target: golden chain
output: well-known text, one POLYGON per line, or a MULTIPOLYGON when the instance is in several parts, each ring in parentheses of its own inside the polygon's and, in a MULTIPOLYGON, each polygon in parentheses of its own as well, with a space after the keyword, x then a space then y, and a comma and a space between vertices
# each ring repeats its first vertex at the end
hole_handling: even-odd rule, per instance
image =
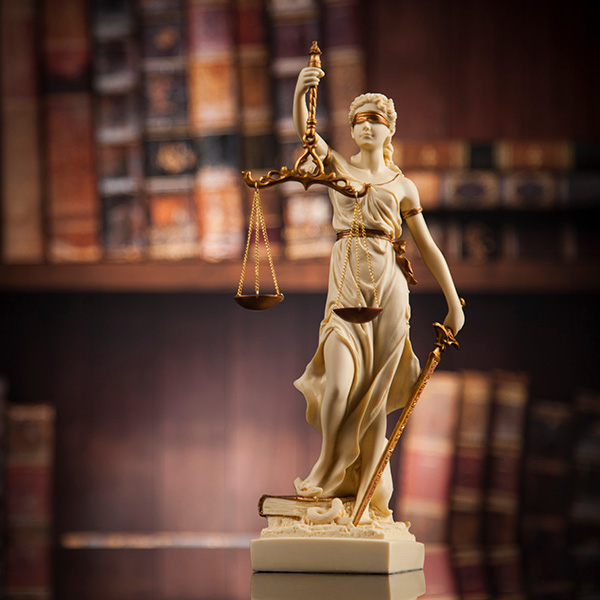
MULTIPOLYGON (((380 306, 378 291, 376 286, 370 253, 368 247, 366 232, 364 224, 362 210, 359 210, 359 214, 361 231, 367 259, 368 267, 369 272, 373 288, 373 293, 375 301, 377 307, 381 307, 380 306)), ((358 197, 356 201, 358 204, 358 197)))
POLYGON ((249 253, 249 248, 251 240, 256 207, 256 196, 257 190, 255 187, 255 194, 254 199, 252 205, 247 239, 244 254, 240 279, 238 289, 237 295, 241 296, 242 294, 247 262, 249 253))
POLYGON ((275 273, 273 260, 267 233, 266 225, 260 200, 260 196, 257 185, 255 187, 248 230, 248 235, 245 248, 242 266, 242 270, 237 293, 238 297, 242 295, 247 263, 249 255, 249 250, 253 229, 255 232, 255 245, 254 249, 255 263, 255 294, 258 295, 260 290, 259 266, 260 258, 260 253, 259 240, 261 230, 263 236, 271 273, 277 295, 280 295, 279 287, 275 273))
MULTIPOLYGON (((350 257, 352 243, 355 238, 361 238, 365 249, 370 277, 373 287, 373 293, 376 306, 380 308, 379 296, 375 281, 374 273, 369 249, 360 200, 356 194, 354 207, 353 218, 350 230, 350 236, 347 241, 343 265, 334 306, 335 308, 339 307, 343 285, 345 278, 350 257)), ((356 258, 356 280, 358 304, 360 306, 361 300, 360 277, 360 260, 359 247, 361 242, 357 239, 355 248, 356 258)))
MULTIPOLYGON (((357 302, 357 306, 361 307, 361 294, 360 281, 361 277, 360 270, 360 244, 358 239, 356 239, 355 249, 356 263, 356 280, 357 302)), ((355 200, 353 220, 351 228, 351 236, 358 238, 360 234, 358 217, 361 212, 360 209, 360 202, 357 196, 355 200)))
POLYGON ((274 284, 275 290, 277 295, 280 295, 278 284, 275 272, 273 260, 268 237, 267 232, 266 225, 259 196, 258 188, 255 188, 255 194, 258 198, 258 209, 264 242, 272 277, 274 284))

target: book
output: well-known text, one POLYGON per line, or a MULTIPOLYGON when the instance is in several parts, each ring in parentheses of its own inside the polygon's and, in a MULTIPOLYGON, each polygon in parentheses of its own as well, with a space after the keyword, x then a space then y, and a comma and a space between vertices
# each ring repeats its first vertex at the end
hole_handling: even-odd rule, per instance
POLYGON ((600 537, 600 487, 598 483, 600 479, 600 394, 597 390, 589 389, 582 389, 577 392, 575 400, 575 421, 574 444, 572 458, 573 476, 571 502, 568 515, 569 523, 569 538, 572 545, 581 548, 597 548, 597 542, 600 537))
POLYGON ((199 170, 195 178, 194 197, 198 231, 199 247, 199 255, 204 259, 211 262, 238 258, 241 254, 244 225, 241 201, 241 185, 238 170, 225 166, 209 166, 199 170))
POLYGON ((350 135, 350 127, 348 121, 348 112, 351 102, 366 90, 366 72, 363 29, 361 23, 363 16, 362 8, 356 0, 332 0, 322 3, 321 23, 323 31, 322 35, 326 70, 325 88, 329 115, 329 144, 344 156, 349 157, 355 153, 356 146, 350 135))
POLYGON ((573 144, 565 140, 550 141, 522 140, 505 140, 495 143, 495 153, 496 163, 500 169, 523 169, 538 170, 542 169, 567 170, 572 169, 574 160, 573 144))
POLYGON ((523 171, 508 173, 502 176, 502 203, 508 207, 518 209, 546 209, 563 204, 566 200, 566 179, 546 171, 537 170, 529 172, 523 171))
POLYGON ((148 256, 155 259, 178 259, 195 256, 197 252, 197 225, 192 190, 184 191, 153 193, 149 193, 147 197, 149 212, 148 245, 148 256))
POLYGON ((461 600, 484 600, 490 598, 490 594, 489 587, 485 554, 481 546, 462 546, 458 548, 452 546, 452 564, 454 571, 456 580, 456 584, 461 600))
POLYGON ((1 209, 1 260, 5 263, 34 263, 43 261, 43 239, 41 210, 42 198, 40 152, 39 143, 40 136, 39 125, 40 108, 38 78, 39 61, 34 44, 36 21, 36 6, 34 2, 16 3, 4 0, 0 4, 0 88, 3 92, 0 107, 0 183, 1 209))
POLYGON ((521 487, 522 446, 525 412, 528 400, 529 377, 523 373, 508 371, 497 371, 494 375, 494 392, 492 400, 490 430, 486 474, 484 505, 484 542, 488 547, 516 545, 518 539, 518 519, 521 487))
POLYGON ((144 257, 147 241, 147 211, 139 196, 129 195, 124 194, 101 197, 103 213, 103 246, 106 259, 126 262, 140 260, 144 257))
POLYGON ((512 545, 501 545, 490 548, 486 551, 486 562, 489 586, 492 598, 496 598, 502 600, 525 600, 526 596, 523 578, 523 568, 522 564, 523 558, 520 546, 511 544, 512 545))
POLYGON ((54 431, 55 409, 47 405, 20 405, 12 404, 7 407, 6 507, 5 590, 8 597, 29 595, 36 598, 50 597, 51 588, 51 558, 52 494, 54 431))
POLYGON ((490 209, 499 207, 501 197, 500 182, 499 174, 493 171, 479 170, 463 170, 446 171, 442 180, 442 205, 447 208, 460 209, 490 209))
POLYGON ((574 438, 574 412, 570 404, 546 400, 534 400, 528 410, 523 461, 524 476, 522 493, 521 542, 533 548, 561 545, 567 540, 567 515, 570 503, 571 477, 571 455, 574 438))
POLYGON ((234 27, 232 6, 219 1, 206 2, 193 0, 188 4, 189 42, 188 81, 189 85, 189 127, 196 134, 214 133, 234 129, 238 121, 237 97, 238 93, 235 64, 234 27))
POLYGON ((402 168, 419 170, 420 169, 465 169, 468 165, 469 147, 468 142, 457 140, 417 141, 404 140, 395 143, 397 162, 402 168))
POLYGON ((286 257, 292 260, 322 257, 328 257, 335 241, 335 236, 331 226, 332 209, 327 193, 319 190, 311 190, 310 194, 298 186, 294 186, 295 190, 286 193, 284 201, 284 225, 285 253, 286 257))
POLYGON ((453 547, 461 546, 474 547, 482 545, 482 525, 485 473, 493 382, 490 372, 476 371, 464 371, 458 421, 454 461, 454 469, 450 499, 449 542, 453 547))
POLYGON ((448 534, 449 501, 453 468, 454 443, 462 381, 460 374, 447 371, 436 371, 431 378, 412 414, 402 438, 400 461, 400 473, 396 511, 400 519, 410 521, 412 525, 411 530, 419 541, 426 543, 446 543, 448 534))
MULTIPOLYGON (((259 515, 265 517, 289 517, 301 519, 308 508, 329 508, 331 503, 336 498, 313 498, 297 496, 283 496, 263 495, 259 500, 258 507, 259 515)), ((341 498, 342 502, 355 501, 354 497, 341 498)))
POLYGON ((45 152, 47 239, 48 259, 52 262, 96 262, 102 253, 100 242, 101 209, 96 187, 96 172, 94 154, 94 119, 91 89, 91 40, 87 7, 76 0, 62 0, 58 2, 45 1, 42 6, 43 30, 43 64, 44 82, 45 152))

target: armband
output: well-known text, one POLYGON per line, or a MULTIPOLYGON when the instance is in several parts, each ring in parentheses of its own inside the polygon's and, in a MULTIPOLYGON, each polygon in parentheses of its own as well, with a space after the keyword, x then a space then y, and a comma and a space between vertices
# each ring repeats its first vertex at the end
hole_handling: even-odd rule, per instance
POLYGON ((418 206, 418 207, 405 211, 401 211, 401 217, 405 220, 422 212, 423 210, 422 206, 418 206))

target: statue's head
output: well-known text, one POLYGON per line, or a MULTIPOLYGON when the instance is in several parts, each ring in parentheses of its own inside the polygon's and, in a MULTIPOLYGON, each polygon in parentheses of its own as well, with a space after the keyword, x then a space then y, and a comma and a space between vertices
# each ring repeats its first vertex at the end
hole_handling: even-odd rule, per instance
POLYGON ((385 122, 390 132, 390 138, 394 135, 396 128, 397 113, 396 113, 393 100, 380 93, 367 93, 356 97, 350 106, 348 117, 349 123, 353 128, 358 114, 360 119, 361 107, 368 105, 375 105, 377 110, 367 112, 378 112, 381 116, 381 122, 385 122))
POLYGON ((373 123, 383 124, 387 127, 388 133, 383 142, 382 148, 386 165, 395 170, 399 170, 393 161, 393 157, 394 149, 392 143, 392 137, 395 133, 397 116, 393 102, 394 101, 382 94, 376 93, 367 93, 361 95, 354 99, 350 106, 348 118, 352 129, 354 139, 354 128, 356 124, 366 121, 373 123))

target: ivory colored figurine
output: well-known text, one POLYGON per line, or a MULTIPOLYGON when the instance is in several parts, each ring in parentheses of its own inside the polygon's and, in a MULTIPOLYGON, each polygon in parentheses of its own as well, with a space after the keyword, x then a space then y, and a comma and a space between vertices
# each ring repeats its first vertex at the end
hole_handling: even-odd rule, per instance
MULTIPOLYGON (((415 281, 402 244, 397 241, 406 223, 426 265, 439 284, 449 307, 443 324, 457 334, 464 324, 463 309, 446 262, 431 236, 423 216, 416 187, 393 162, 393 140, 397 117, 392 100, 379 93, 358 96, 351 104, 348 119, 358 152, 347 160, 317 135, 315 149, 327 173, 334 172, 358 190, 369 184, 367 194, 357 199, 330 189, 329 194, 333 209, 333 227, 338 236, 332 251, 327 299, 316 353, 294 386, 306 397, 308 422, 322 434, 321 452, 310 473, 295 479, 293 497, 266 497, 261 500, 261 513, 268 518, 269 525, 252 545, 252 559, 254 570, 291 571, 394 572, 422 568, 423 548, 408 530, 408 524, 394 522, 389 504, 393 489, 389 463, 357 525, 353 525, 360 501, 365 495, 386 445, 386 414, 405 406, 421 371, 409 339, 409 284, 415 281), (334 308, 355 306, 383 308, 374 320, 360 323, 348 322, 334 312, 334 308)), ((309 114, 305 98, 308 91, 318 85, 325 72, 310 65, 299 73, 292 112, 297 133, 302 139, 309 114)))

